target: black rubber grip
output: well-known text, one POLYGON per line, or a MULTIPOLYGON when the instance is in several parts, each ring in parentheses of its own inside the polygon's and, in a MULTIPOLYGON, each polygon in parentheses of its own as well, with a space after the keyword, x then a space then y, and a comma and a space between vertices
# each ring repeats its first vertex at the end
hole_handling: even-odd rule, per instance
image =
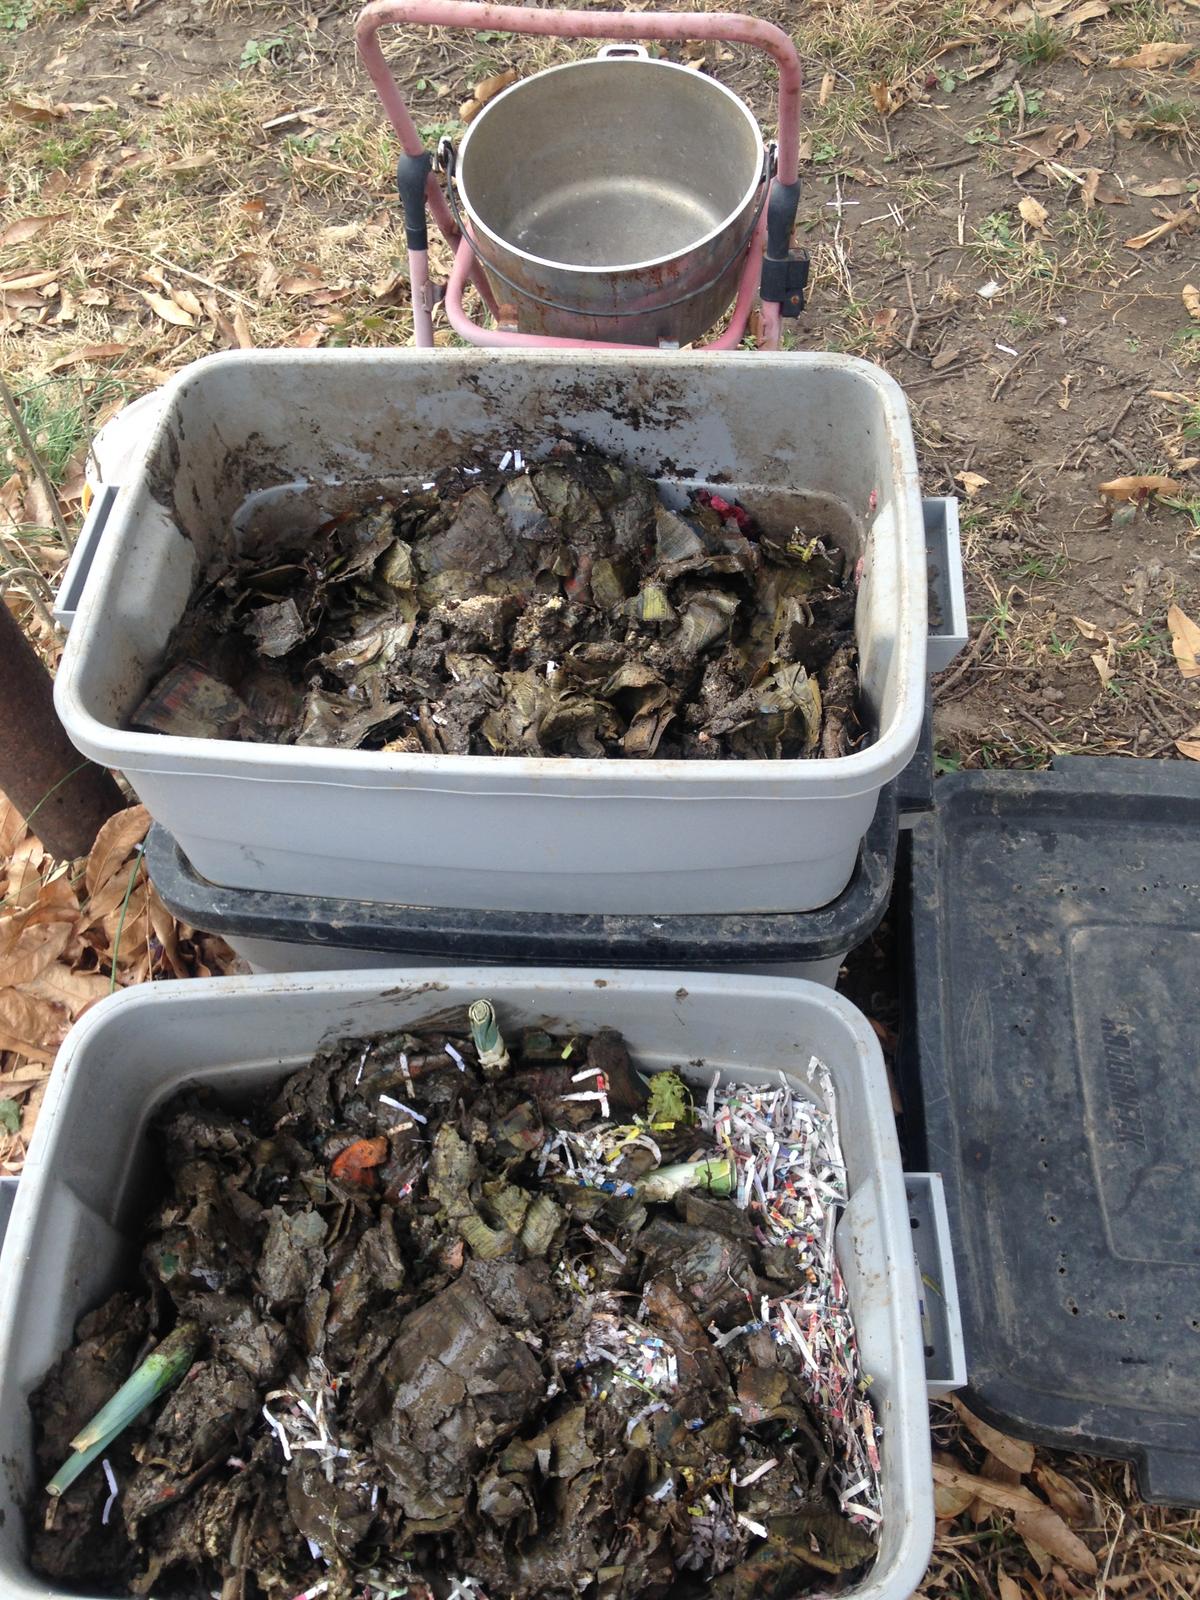
POLYGON ((432 157, 426 150, 417 156, 402 154, 397 164, 397 188, 403 211, 407 246, 411 250, 428 250, 428 239, 426 204, 425 200, 427 181, 432 169, 432 157))

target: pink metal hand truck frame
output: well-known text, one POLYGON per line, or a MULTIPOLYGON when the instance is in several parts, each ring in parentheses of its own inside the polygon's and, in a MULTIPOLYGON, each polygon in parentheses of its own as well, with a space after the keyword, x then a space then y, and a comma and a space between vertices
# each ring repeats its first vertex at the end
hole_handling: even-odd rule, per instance
POLYGON ((455 257, 443 301, 449 324, 460 337, 477 346, 641 350, 646 346, 520 333, 485 327, 468 316, 462 302, 464 288, 472 282, 493 318, 499 316, 496 298, 470 238, 458 228, 402 93, 384 58, 378 35, 384 25, 405 24, 582 39, 645 41, 707 40, 745 44, 763 50, 775 60, 779 70, 777 155, 766 198, 747 247, 731 320, 723 333, 700 348, 712 351, 734 350, 744 339, 756 295, 761 305, 759 348, 780 348, 782 316, 795 315, 802 306, 806 261, 790 252, 790 237, 799 198, 799 113, 803 79, 799 56, 790 38, 773 24, 741 14, 690 12, 669 13, 529 9, 479 0, 374 0, 361 11, 356 28, 358 50, 403 150, 399 176, 405 215, 416 346, 433 347, 433 287, 429 273, 426 205, 455 257), (405 196, 405 168, 411 188, 405 196))

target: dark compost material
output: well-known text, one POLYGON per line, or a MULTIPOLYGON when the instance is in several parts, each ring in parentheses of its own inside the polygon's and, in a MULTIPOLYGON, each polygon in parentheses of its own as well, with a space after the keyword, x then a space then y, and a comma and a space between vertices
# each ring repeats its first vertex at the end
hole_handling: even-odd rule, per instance
MULTIPOLYGON (((844 1588, 873 1561, 879 1513, 877 1434, 832 1247, 833 1221, 846 1194, 834 1116, 787 1084, 712 1086, 696 1105, 674 1072, 642 1079, 617 1032, 557 1037, 532 1029, 506 1046, 489 1004, 477 1001, 467 1030, 342 1041, 256 1100, 232 1109, 195 1090, 168 1105, 155 1132, 165 1166, 162 1196, 149 1213, 138 1289, 126 1288, 88 1316, 33 1398, 39 1467, 57 1495, 39 1492, 29 1512, 33 1564, 46 1578, 113 1593, 262 1600, 544 1600, 780 1596, 844 1588), (102 1428, 87 1426, 152 1347, 173 1371, 144 1410, 80 1473, 62 1468, 102 1428)), ((814 1084, 828 1097, 828 1075, 814 1062, 814 1084)))
POLYGON ((313 535, 232 556, 206 571, 169 645, 163 669, 131 720, 135 729, 192 736, 419 753, 736 759, 838 756, 859 744, 853 574, 835 543, 793 525, 761 529, 741 506, 700 489, 678 510, 669 508, 649 478, 610 459, 563 442, 550 459, 515 472, 466 467, 320 527, 313 535))

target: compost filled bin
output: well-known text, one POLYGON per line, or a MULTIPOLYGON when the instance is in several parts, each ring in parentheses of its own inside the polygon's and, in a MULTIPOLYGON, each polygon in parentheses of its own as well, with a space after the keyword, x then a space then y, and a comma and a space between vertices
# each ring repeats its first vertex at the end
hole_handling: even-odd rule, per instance
POLYGON ((896 382, 871 364, 834 354, 648 354, 415 351, 254 352, 211 357, 182 372, 164 391, 164 408, 133 477, 114 503, 57 677, 56 707, 81 751, 122 771, 201 876, 225 887, 468 909, 630 913, 805 911, 830 903, 846 886, 882 789, 909 761, 921 728, 927 648, 925 533, 907 405, 896 382), (568 435, 645 471, 670 494, 713 485, 766 522, 817 524, 845 548, 860 575, 855 626, 867 744, 844 757, 801 760, 624 760, 389 753, 234 742, 125 731, 203 569, 235 540, 309 533, 329 516, 468 460, 497 464, 510 449, 535 462, 568 435))
POLYGON ((877 1558, 866 1580, 844 1592, 856 1600, 905 1600, 921 1578, 931 1546, 933 1514, 923 1348, 918 1321, 909 1217, 882 1056, 869 1024, 847 1001, 817 986, 681 974, 450 969, 337 976, 203 980, 131 990, 94 1008, 68 1036, 48 1089, 4 1247, 2 1270, 7 1291, 0 1306, 0 1457, 5 1515, 0 1521, 0 1590, 11 1600, 59 1600, 28 1568, 21 1511, 35 1489, 29 1398, 57 1354, 71 1343, 76 1320, 116 1287, 137 1256, 155 1153, 146 1135, 152 1116, 183 1085, 209 1085, 225 1098, 278 1082, 327 1042, 411 1026, 488 994, 507 1028, 533 1024, 568 1030, 618 1026, 641 1070, 674 1067, 706 1087, 715 1068, 748 1082, 775 1083, 783 1071, 813 1098, 807 1067, 814 1054, 829 1068, 851 1195, 834 1237, 881 1436, 881 1524, 877 1558))

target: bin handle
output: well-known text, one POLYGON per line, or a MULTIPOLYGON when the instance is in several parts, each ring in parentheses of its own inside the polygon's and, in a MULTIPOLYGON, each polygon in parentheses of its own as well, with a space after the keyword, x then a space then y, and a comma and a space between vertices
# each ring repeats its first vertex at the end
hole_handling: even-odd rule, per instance
POLYGON ((967 1373, 960 1304, 948 1214, 941 1173, 904 1172, 904 1178, 914 1249, 914 1272, 925 1350, 927 1392, 932 1399, 966 1387, 967 1373))
POLYGON ((929 627, 927 645, 927 670, 930 675, 945 670, 968 643, 969 629, 959 527, 959 500, 953 496, 927 498, 923 502, 924 526, 927 557, 927 571, 930 587, 938 596, 942 615, 937 627, 929 627))
POLYGON ((53 617, 68 632, 74 620, 98 549, 120 490, 120 485, 103 484, 97 490, 60 583, 53 609, 53 617))
POLYGON ((637 43, 612 43, 601 46, 596 53, 596 59, 604 60, 619 59, 634 59, 649 60, 649 53, 645 46, 637 43))

